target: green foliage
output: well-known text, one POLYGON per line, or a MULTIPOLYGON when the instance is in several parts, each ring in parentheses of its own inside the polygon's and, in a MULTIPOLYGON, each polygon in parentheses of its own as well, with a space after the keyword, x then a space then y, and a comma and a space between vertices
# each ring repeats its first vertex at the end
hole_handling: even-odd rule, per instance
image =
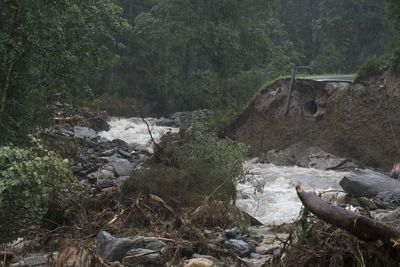
POLYGON ((318 42, 320 47, 317 55, 315 58, 315 69, 320 72, 349 72, 354 71, 361 62, 367 57, 383 55, 386 45, 392 36, 392 31, 384 15, 384 0, 375 1, 353 0, 323 0, 320 4, 320 13, 319 18, 315 20, 315 37, 318 42))
POLYGON ((202 126, 193 126, 186 131, 184 135, 184 144, 178 147, 168 147, 163 156, 163 163, 138 173, 131 177, 124 185, 123 191, 125 194, 138 193, 151 193, 159 196, 165 200, 175 204, 185 206, 198 205, 207 195, 212 195, 212 199, 229 200, 234 200, 236 197, 236 184, 245 181, 243 165, 248 147, 242 144, 238 144, 228 139, 219 139, 215 134, 207 132, 202 126))
POLYGON ((386 58, 382 57, 372 57, 364 62, 360 67, 357 72, 357 76, 356 80, 359 81, 364 80, 370 77, 377 76, 378 76, 384 73, 388 68, 389 67, 386 58))
POLYGON ((22 148, 14 146, 0 146, 0 230, 3 234, 0 237, 0 242, 8 242, 13 240, 18 237, 22 237, 30 231, 39 227, 51 228, 78 220, 81 213, 81 209, 90 205, 88 192, 73 178, 72 173, 67 163, 60 158, 54 152, 50 152, 44 149, 40 144, 36 142, 33 148, 22 148))
POLYGON ((202 108, 215 108, 220 109, 245 102, 254 94, 254 90, 266 78, 286 70, 293 52, 293 44, 289 41, 279 21, 270 15, 270 4, 265 1, 248 0, 244 1, 189 1, 173 0, 151 1, 121 1, 125 15, 132 24, 134 31, 132 36, 123 40, 128 49, 121 56, 123 64, 106 72, 103 83, 98 86, 98 93, 114 94, 124 98, 129 96, 147 104, 151 104, 154 112, 169 112, 179 110, 190 110, 202 108))
POLYGON ((61 190, 71 183, 72 175, 67 163, 58 158, 53 152, 39 151, 9 146, 0 147, 0 164, 1 168, 0 175, 0 209, 17 208, 19 207, 28 209, 42 207, 48 202, 49 196, 54 189, 61 190))
POLYGON ((53 1, 49 2, 37 1, 1 1, 0 18, 0 126, 3 129, 0 133, 0 138, 6 142, 22 137, 35 126, 46 124, 50 109, 47 98, 55 93, 62 93, 63 99, 73 103, 78 103, 85 97, 91 94, 90 84, 98 78, 103 68, 119 62, 113 50, 120 46, 115 37, 129 31, 130 27, 121 16, 121 9, 109 0, 89 1, 53 1))
POLYGON ((304 0, 300 1, 294 0, 275 0, 274 7, 274 12, 285 27, 284 30, 288 32, 288 37, 295 45, 297 56, 291 57, 294 62, 301 65, 312 65, 313 72, 324 73, 344 73, 354 72, 359 65, 366 57, 379 56, 383 54, 387 45, 393 36, 393 31, 384 15, 385 11, 384 0, 304 0))

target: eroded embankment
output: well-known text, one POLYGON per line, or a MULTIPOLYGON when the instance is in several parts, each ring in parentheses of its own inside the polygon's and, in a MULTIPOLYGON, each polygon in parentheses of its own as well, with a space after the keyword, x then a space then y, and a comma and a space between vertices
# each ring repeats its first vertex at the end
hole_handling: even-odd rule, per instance
POLYGON ((251 153, 255 156, 272 149, 282 149, 300 141, 311 146, 317 146, 330 153, 357 159, 363 164, 372 167, 388 170, 395 162, 400 160, 400 149, 398 143, 400 136, 400 78, 388 75, 365 82, 352 84, 335 82, 320 82, 305 80, 297 80, 296 87, 292 94, 288 113, 284 117, 285 105, 289 84, 289 80, 279 80, 261 92, 231 126, 230 131, 231 137, 241 142, 251 145, 251 153))

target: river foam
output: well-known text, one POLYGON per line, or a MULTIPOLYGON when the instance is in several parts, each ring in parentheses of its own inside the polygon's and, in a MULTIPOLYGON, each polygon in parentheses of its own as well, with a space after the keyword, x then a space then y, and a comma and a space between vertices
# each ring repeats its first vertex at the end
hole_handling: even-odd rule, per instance
POLYGON ((273 164, 268 164, 256 163, 252 160, 246 162, 245 166, 252 174, 253 178, 264 185, 263 193, 254 194, 254 188, 253 183, 238 185, 239 197, 236 203, 240 207, 266 225, 276 225, 293 222, 298 217, 302 205, 295 191, 295 186, 300 185, 304 190, 317 192, 340 189, 339 182, 346 172, 326 171, 310 168, 303 168, 294 166, 290 167, 284 166, 277 166, 273 164))
MULTIPOLYGON (((110 130, 108 131, 103 131, 99 133, 100 136, 109 140, 120 139, 130 144, 137 145, 145 148, 151 152, 152 150, 151 138, 145 122, 140 118, 135 117, 131 118, 123 118, 113 117, 109 120, 110 130)), ((153 137, 156 142, 160 141, 161 136, 169 132, 174 133, 179 132, 179 128, 174 127, 158 126, 157 123, 158 120, 153 118, 147 118, 145 119, 148 124, 151 131, 153 137)))

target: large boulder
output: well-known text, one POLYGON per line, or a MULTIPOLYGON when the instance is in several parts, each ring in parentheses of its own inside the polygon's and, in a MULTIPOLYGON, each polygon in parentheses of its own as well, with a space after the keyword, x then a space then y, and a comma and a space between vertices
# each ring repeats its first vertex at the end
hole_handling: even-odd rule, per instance
POLYGON ((98 138, 98 136, 95 130, 90 128, 86 127, 75 126, 73 129, 74 136, 79 138, 91 140, 94 140, 98 138))
POLYGON ((367 169, 362 170, 357 168, 356 170, 345 176, 339 183, 345 192, 357 197, 366 197, 370 198, 375 197, 380 193, 387 192, 395 192, 397 193, 400 189, 400 181, 391 178, 383 174, 367 169))
POLYGON ((144 245, 145 241, 144 237, 138 236, 139 237, 122 238, 118 238, 114 237, 109 233, 105 231, 101 231, 97 234, 96 241, 96 246, 98 251, 100 255, 109 261, 120 261, 126 256, 127 252, 134 248, 136 248, 144 245))
POLYGON ((225 241, 223 244, 223 248, 231 250, 237 255, 241 257, 243 257, 247 256, 252 252, 250 246, 245 241, 238 239, 232 239, 225 241))
POLYGON ((110 164, 112 165, 116 172, 119 176, 128 176, 132 174, 135 170, 137 166, 134 162, 130 162, 129 160, 120 158, 116 158, 112 160, 111 160, 110 164))

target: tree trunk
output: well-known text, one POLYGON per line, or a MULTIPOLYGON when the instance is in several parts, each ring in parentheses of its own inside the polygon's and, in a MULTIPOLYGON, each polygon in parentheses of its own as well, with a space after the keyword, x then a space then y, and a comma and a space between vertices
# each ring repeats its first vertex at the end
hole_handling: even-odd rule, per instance
POLYGON ((0 125, 2 121, 2 118, 6 105, 8 93, 11 76, 12 71, 13 67, 13 64, 11 64, 7 72, 6 78, 5 80, 5 84, 1 91, 0 100, 0 125))
POLYGON ((322 200, 316 195, 313 193, 303 191, 298 185, 296 188, 297 194, 305 207, 305 208, 324 221, 335 226, 346 230, 360 239, 364 241, 375 241, 382 242, 382 244, 396 251, 396 255, 399 252, 397 247, 400 240, 400 229, 385 224, 336 206, 328 203, 322 200))

